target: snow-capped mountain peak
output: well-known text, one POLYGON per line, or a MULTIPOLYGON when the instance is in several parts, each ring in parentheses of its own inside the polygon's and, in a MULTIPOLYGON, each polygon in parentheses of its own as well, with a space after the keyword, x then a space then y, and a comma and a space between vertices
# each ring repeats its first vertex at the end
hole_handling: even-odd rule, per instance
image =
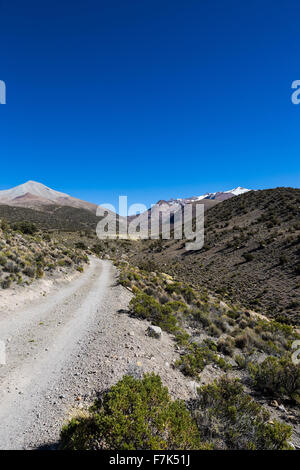
POLYGON ((235 195, 239 195, 250 191, 250 189, 244 188, 239 186, 231 190, 227 191, 224 192, 226 193, 231 193, 235 195))

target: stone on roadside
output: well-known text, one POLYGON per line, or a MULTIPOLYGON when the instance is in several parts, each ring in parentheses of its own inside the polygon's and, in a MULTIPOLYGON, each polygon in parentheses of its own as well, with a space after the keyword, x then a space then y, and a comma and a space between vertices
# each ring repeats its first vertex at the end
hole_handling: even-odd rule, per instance
POLYGON ((158 339, 160 339, 162 335, 162 331, 161 328, 156 326, 150 325, 147 329, 146 334, 151 337, 158 339))

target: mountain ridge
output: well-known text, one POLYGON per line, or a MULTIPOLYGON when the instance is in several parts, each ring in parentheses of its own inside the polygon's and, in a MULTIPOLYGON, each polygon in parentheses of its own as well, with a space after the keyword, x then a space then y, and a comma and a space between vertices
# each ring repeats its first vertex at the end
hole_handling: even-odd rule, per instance
MULTIPOLYGON (((54 205, 67 206, 86 209, 95 213, 97 208, 96 204, 79 199, 62 192, 53 189, 39 182, 31 180, 10 189, 0 190, 0 204, 44 210, 44 206, 54 205)), ((174 208, 174 206, 181 207, 187 204, 196 203, 203 200, 204 205, 206 200, 210 200, 218 202, 244 193, 251 190, 239 186, 231 190, 225 191, 220 191, 213 193, 207 193, 203 195, 185 198, 171 199, 167 201, 161 200, 154 204, 150 210, 154 207, 166 205, 174 208)))
POLYGON ((71 196, 65 193, 54 190, 41 183, 30 180, 22 184, 7 190, 0 191, 0 204, 30 208, 39 209, 43 210, 44 206, 55 205, 72 207, 86 209, 95 213, 97 208, 97 204, 91 203, 71 196))

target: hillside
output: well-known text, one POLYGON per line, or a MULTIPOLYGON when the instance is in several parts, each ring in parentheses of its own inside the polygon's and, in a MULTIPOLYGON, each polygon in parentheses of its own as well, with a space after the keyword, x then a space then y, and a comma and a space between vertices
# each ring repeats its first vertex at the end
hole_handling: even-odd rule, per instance
POLYGON ((43 207, 43 211, 37 210, 31 208, 15 207, 0 204, 0 218, 5 219, 10 222, 29 221, 37 224, 40 229, 57 229, 69 231, 90 230, 95 231, 96 226, 100 219, 89 210, 65 206, 59 206, 54 204, 45 206, 43 207))
POLYGON ((58 241, 47 234, 37 232, 36 227, 29 222, 19 224, 12 226, 0 220, 0 288, 6 289, 14 285, 24 286, 32 283, 32 281, 53 273, 57 270, 74 270, 83 271, 84 264, 88 261, 87 256, 84 251, 65 245, 63 241, 58 241))
POLYGON ((195 285, 205 286, 223 297, 239 302, 247 307, 266 313, 272 317, 287 319, 294 322, 299 321, 300 303, 300 244, 300 190, 291 188, 278 188, 268 190, 254 191, 226 200, 209 210, 206 214, 205 247, 198 252, 187 252, 182 241, 145 242, 140 254, 135 255, 137 260, 144 260, 146 256, 159 265, 163 265, 164 269, 195 285))

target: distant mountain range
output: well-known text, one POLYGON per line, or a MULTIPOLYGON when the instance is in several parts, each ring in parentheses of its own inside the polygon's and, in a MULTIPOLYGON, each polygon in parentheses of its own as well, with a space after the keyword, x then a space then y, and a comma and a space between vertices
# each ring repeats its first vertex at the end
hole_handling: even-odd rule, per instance
MULTIPOLYGON (((23 207, 38 210, 44 210, 46 206, 52 205, 73 207, 81 209, 86 209, 95 213, 98 205, 75 198, 69 195, 52 189, 38 182, 33 181, 29 181, 11 189, 0 191, 0 204, 17 207, 23 207)), ((164 206, 164 211, 168 212, 168 208, 173 211, 188 204, 201 202, 208 208, 222 201, 244 193, 251 190, 240 187, 228 191, 211 193, 207 193, 203 195, 187 198, 175 199, 171 199, 167 201, 161 200, 156 203, 151 210, 155 212, 160 210, 164 206)))

